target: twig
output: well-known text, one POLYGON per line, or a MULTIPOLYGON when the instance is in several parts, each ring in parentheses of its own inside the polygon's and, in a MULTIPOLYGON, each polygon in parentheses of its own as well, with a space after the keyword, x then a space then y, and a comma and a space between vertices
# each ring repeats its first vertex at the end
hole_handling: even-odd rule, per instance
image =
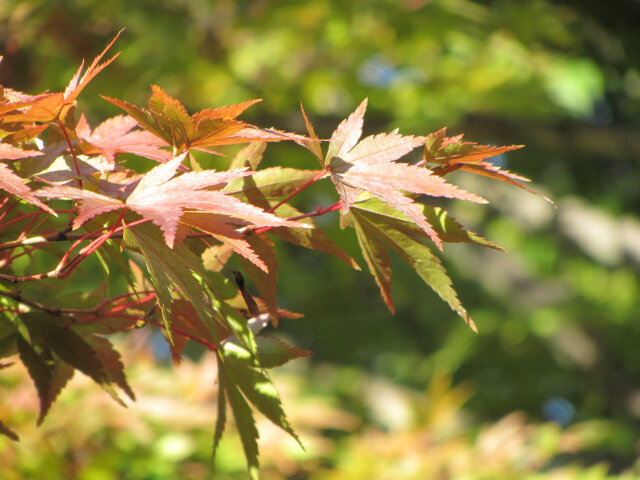
POLYGON ((31 300, 22 297, 20 293, 16 291, 1 291, 0 295, 10 298, 21 304, 36 308, 46 312, 54 316, 68 315, 69 316, 93 314, 98 313, 96 309, 81 309, 65 308, 53 307, 31 300))

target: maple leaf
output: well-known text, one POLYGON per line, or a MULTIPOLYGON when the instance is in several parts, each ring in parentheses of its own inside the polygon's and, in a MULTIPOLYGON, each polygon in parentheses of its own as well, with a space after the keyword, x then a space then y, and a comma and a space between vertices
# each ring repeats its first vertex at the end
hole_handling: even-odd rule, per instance
MULTIPOLYGON (((230 405, 242 443, 249 470, 250 478, 257 479, 259 465, 257 440, 259 436, 252 410, 248 402, 273 423, 281 428, 290 435, 302 446, 301 441, 290 425, 283 409, 281 400, 276 389, 266 371, 260 363, 258 357, 231 341, 224 344, 224 362, 220 352, 218 352, 219 392, 218 400, 222 405, 218 410, 218 415, 214 437, 214 446, 213 455, 215 455, 226 421, 225 405, 227 400, 230 405)), ((303 356, 296 352, 295 356, 303 356)))
POLYGON ((46 211, 56 216, 58 215, 48 206, 36 198, 37 193, 33 191, 27 186, 22 178, 14 173, 12 171, 6 164, 0 162, 0 189, 15 195, 21 199, 34 204, 46 211))
MULTIPOLYGON (((483 238, 480 236, 466 229, 442 208, 422 204, 420 206, 424 215, 427 220, 434 228, 443 242, 452 243, 471 243, 504 252, 504 248, 483 238)), ((375 198, 372 198, 359 202, 354 207, 361 211, 368 211, 380 216, 389 218, 394 222, 401 221, 402 229, 406 229, 411 227, 412 234, 427 238, 426 234, 409 219, 401 213, 375 198)))
MULTIPOLYGON (((32 120, 21 121, 19 120, 13 120, 9 117, 14 114, 21 114, 20 110, 25 108, 36 102, 37 98, 8 88, 0 89, 0 122, 3 142, 15 145, 26 142, 36 136, 49 126, 47 125, 35 125, 32 120)), ((39 97, 47 96, 51 94, 44 94, 39 97)))
POLYGON ((29 313, 21 317, 32 341, 37 342, 39 352, 20 335, 16 338, 20 356, 35 384, 39 394, 41 406, 38 424, 42 422, 51 405, 77 369, 95 381, 120 404, 124 405, 113 385, 120 387, 130 398, 134 398, 133 393, 127 383, 120 357, 106 338, 94 335, 90 330, 84 335, 72 328, 68 328, 57 322, 59 318, 39 313, 29 313), (40 343, 45 339, 47 343, 40 343))
POLYGON ((80 93, 96 75, 117 58, 119 53, 102 63, 100 61, 115 42, 122 31, 122 29, 98 56, 92 62, 81 77, 84 65, 83 61, 63 93, 47 93, 35 96, 23 95, 17 95, 17 101, 11 101, 0 103, 0 114, 2 114, 1 122, 40 122, 63 121, 80 93), (6 115, 5 112, 15 112, 6 115))
POLYGON ((57 358, 54 360, 44 358, 44 355, 39 355, 21 335, 17 335, 17 347, 21 360, 27 368, 29 375, 32 379, 36 387, 40 401, 40 411, 37 423, 40 425, 44 419, 55 399, 73 375, 74 368, 57 358))
POLYGON ((97 57, 92 62, 81 77, 84 65, 84 60, 67 86, 63 94, 65 106, 61 111, 58 118, 62 120, 68 111, 70 106, 76 99, 80 93, 95 76, 119 56, 119 52, 103 63, 99 63, 106 53, 116 41, 122 32, 121 29, 113 39, 97 57))
POLYGON ((260 365, 265 369, 278 367, 286 363, 291 360, 302 357, 308 357, 312 355, 310 351, 289 345, 277 338, 268 336, 263 336, 256 339, 258 350, 258 360, 260 365))
POLYGON ((173 246, 179 219, 184 210, 192 210, 207 211, 216 216, 211 218, 216 220, 223 216, 234 222, 240 221, 246 225, 305 227, 301 224, 284 220, 257 207, 245 203, 220 191, 202 189, 214 186, 223 187, 228 181, 238 177, 251 175, 253 172, 243 169, 221 172, 212 171, 190 172, 172 178, 185 155, 184 154, 152 169, 143 177, 126 201, 127 206, 146 218, 150 219, 163 230, 168 246, 173 246))
POLYGON ((319 142, 319 139, 312 124, 307 116, 301 103, 301 112, 303 116, 309 137, 310 138, 299 143, 302 145, 310 151, 311 151, 316 158, 324 165, 322 153, 322 149, 319 142))
POLYGON ((329 172, 343 203, 343 213, 347 213, 362 191, 366 191, 401 212, 422 229, 441 250, 442 243, 434 229, 425 218, 419 205, 402 192, 441 197, 464 199, 480 203, 487 203, 484 199, 445 182, 441 177, 434 175, 427 169, 404 163, 394 162, 425 142, 424 137, 402 136, 395 131, 391 133, 370 136, 360 140, 362 134, 363 118, 367 103, 365 99, 352 115, 341 123, 331 137, 326 158, 324 163, 329 172))
POLYGON ((238 104, 211 109, 205 109, 190 116, 185 107, 176 99, 170 96, 157 85, 152 85, 152 95, 149 101, 148 109, 120 100, 107 97, 102 97, 128 112, 142 127, 174 147, 179 151, 183 151, 193 148, 213 153, 208 147, 258 141, 298 140, 304 137, 272 129, 263 129, 247 124, 235 119, 243 112, 252 105, 260 101, 259 99, 246 101, 238 104))
POLYGON ((79 139, 83 140, 89 145, 81 150, 87 154, 101 153, 109 162, 114 163, 115 154, 123 152, 130 153, 163 162, 168 161, 172 156, 169 152, 159 147, 169 145, 149 132, 140 130, 130 131, 139 124, 133 117, 121 115, 106 120, 92 131, 84 115, 82 115, 76 127, 76 133, 79 139))
MULTIPOLYGON (((211 170, 197 172, 190 172, 175 176, 177 169, 185 157, 184 153, 152 169, 143 176, 124 202, 118 199, 98 193, 69 186, 60 186, 46 187, 37 191, 36 195, 51 198, 68 198, 80 200, 80 208, 73 224, 73 228, 78 228, 86 221, 99 214, 124 208, 128 208, 150 220, 162 230, 167 244, 171 249, 175 241, 179 223, 185 211, 203 211, 211 214, 207 228, 214 228, 215 224, 225 221, 234 224, 262 226, 308 227, 307 225, 285 220, 252 205, 247 204, 220 191, 209 189, 214 187, 222 188, 229 180, 254 173, 245 169, 219 172, 211 170)), ((223 235, 225 231, 221 228, 215 232, 223 235)), ((201 220, 196 227, 204 225, 201 220)))
POLYGON ((553 203, 550 199, 525 186, 522 182, 529 182, 530 179, 502 169, 496 164, 484 160, 504 153, 522 148, 524 145, 498 146, 479 145, 474 142, 462 142, 463 134, 452 137, 446 137, 446 127, 425 137, 424 158, 423 163, 434 163, 439 164, 432 168, 432 172, 437 175, 443 176, 459 169, 486 176, 512 184, 529 192, 540 196, 551 203, 553 203))
MULTIPOLYGON (((353 206, 347 219, 355 226, 358 241, 370 271, 379 286, 384 302, 392 313, 394 309, 391 293, 392 273, 389 249, 393 250, 476 332, 475 324, 458 298, 451 281, 437 256, 423 243, 428 237, 426 233, 406 216, 375 198, 371 198, 353 206)), ((442 209, 421 204, 424 215, 434 227, 443 241, 473 243, 498 250, 502 248, 465 229, 442 209)))
POLYGON ((173 342, 169 342, 172 358, 175 364, 180 364, 182 353, 189 338, 198 339, 201 343, 210 347, 220 343, 220 339, 224 339, 230 336, 232 332, 217 324, 216 335, 212 335, 201 318, 191 302, 178 298, 173 300, 171 311, 171 329, 180 335, 174 335, 173 342))
POLYGON ((41 152, 34 150, 25 150, 6 143, 0 143, 0 159, 4 159, 13 160, 41 155, 41 152))
POLYGON ((55 120, 64 104, 64 97, 63 93, 46 93, 33 96, 25 95, 20 97, 21 100, 4 102, 0 107, 1 123, 29 122, 49 122, 55 120))

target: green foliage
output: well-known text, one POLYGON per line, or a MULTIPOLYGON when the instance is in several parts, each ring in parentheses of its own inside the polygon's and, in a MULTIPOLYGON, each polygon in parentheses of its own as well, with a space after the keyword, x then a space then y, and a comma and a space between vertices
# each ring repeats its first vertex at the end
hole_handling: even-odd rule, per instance
MULTIPOLYGON (((593 462, 590 456, 595 448, 612 456, 633 447, 634 439, 630 429, 600 418, 581 421, 565 429, 552 422, 536 422, 519 411, 489 422, 471 420, 468 402, 474 391, 468 384, 452 386, 448 377, 435 377, 426 389, 414 390, 395 385, 384 378, 324 365, 321 370, 299 361, 293 369, 275 370, 274 381, 286 395, 287 409, 306 449, 302 451, 284 431, 272 427, 266 419, 255 416, 256 425, 229 421, 227 435, 218 443, 215 478, 247 479, 238 429, 265 432, 261 444, 261 478, 364 479, 384 475, 402 479, 428 478, 439 475, 456 478, 487 479, 593 478, 601 480, 636 479, 640 466, 637 461, 622 469, 613 470, 603 461, 593 462), (351 413, 358 404, 361 410, 358 416, 351 413), (336 395, 345 399, 337 406, 336 395)), ((171 475, 198 480, 210 478, 211 425, 225 413, 224 395, 218 395, 217 405, 210 399, 216 390, 210 378, 218 360, 214 353, 208 353, 196 363, 187 358, 181 365, 171 369, 156 368, 146 349, 131 348, 148 340, 148 330, 139 330, 116 344, 124 353, 132 383, 144 389, 144 396, 124 409, 104 396, 81 376, 74 377, 55 412, 36 430, 33 425, 37 412, 25 410, 16 403, 31 394, 32 386, 28 373, 20 367, 9 370, 0 379, 3 389, 7 389, 7 405, 14 405, 7 417, 23 435, 21 443, 0 437, 0 463, 8 480, 18 480, 47 471, 47 479, 86 478, 117 478, 123 475, 132 480, 157 479, 171 475), (48 449, 37 448, 42 442, 56 446, 48 449)))

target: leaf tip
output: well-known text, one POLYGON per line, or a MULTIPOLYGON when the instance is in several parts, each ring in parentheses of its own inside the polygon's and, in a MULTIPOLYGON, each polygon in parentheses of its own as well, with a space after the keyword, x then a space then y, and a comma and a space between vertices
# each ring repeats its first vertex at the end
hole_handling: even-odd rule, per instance
POLYGON ((467 323, 470 328, 473 332, 477 334, 479 333, 478 330, 477 326, 473 320, 469 317, 467 319, 467 323))

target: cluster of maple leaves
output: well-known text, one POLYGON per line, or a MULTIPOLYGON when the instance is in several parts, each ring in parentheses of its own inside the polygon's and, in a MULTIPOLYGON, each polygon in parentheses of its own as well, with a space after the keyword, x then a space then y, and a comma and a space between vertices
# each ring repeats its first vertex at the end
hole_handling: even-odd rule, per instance
MULTIPOLYGON (((258 432, 253 419, 252 406, 295 437, 267 370, 310 353, 258 332, 266 323, 297 315, 278 308, 276 297, 278 262, 272 246, 275 238, 331 255, 358 269, 356 261, 314 224, 313 217, 340 210, 341 226, 354 230, 367 265, 392 312, 390 251, 394 251, 475 330, 473 322, 460 302, 433 248, 448 242, 469 242, 497 249, 501 248, 465 229, 442 208, 430 205, 429 197, 446 197, 486 204, 486 200, 445 181, 444 176, 458 168, 522 186, 524 178, 500 169, 485 159, 519 147, 489 147, 461 141, 463 136, 447 137, 445 128, 427 136, 402 136, 397 131, 361 138, 366 100, 338 126, 328 142, 318 138, 303 109, 308 133, 304 135, 257 127, 238 120, 239 115, 258 100, 189 114, 180 102, 155 85, 147 108, 104 97, 127 112, 91 128, 83 115, 76 119, 75 100, 89 81, 117 57, 101 62, 113 42, 84 71, 82 64, 64 92, 30 95, 0 87, 0 358, 16 357, 26 366, 40 398, 39 424, 76 369, 89 376, 120 403, 119 390, 134 400, 120 357, 106 336, 149 324, 163 329, 177 363, 189 338, 217 352, 219 369, 218 419, 214 437, 214 452, 223 433, 228 403, 241 437, 251 476, 258 474, 258 432), (315 169, 258 168, 267 142, 291 141, 307 149, 320 163, 315 169), (337 193, 336 203, 307 212, 298 211, 290 202, 299 192, 329 176, 337 193), (72 274, 82 271, 80 264, 91 255, 97 256, 105 276, 104 287, 82 294, 67 291, 72 274), (215 147, 247 143, 223 172, 203 168, 193 155, 194 150, 216 154, 215 147), (125 167, 121 154, 141 155, 158 163, 145 174, 125 167), (127 292, 115 295, 108 286, 111 275, 123 275, 129 286, 127 292), (423 153, 420 160, 411 164, 405 157, 420 147, 423 153), (258 292, 253 296, 245 284, 245 274, 258 292), (50 270, 44 258, 55 259, 50 270), (233 256, 236 271, 227 264, 233 256)), ((17 440, 17 435, 0 420, 0 432, 17 440)))

